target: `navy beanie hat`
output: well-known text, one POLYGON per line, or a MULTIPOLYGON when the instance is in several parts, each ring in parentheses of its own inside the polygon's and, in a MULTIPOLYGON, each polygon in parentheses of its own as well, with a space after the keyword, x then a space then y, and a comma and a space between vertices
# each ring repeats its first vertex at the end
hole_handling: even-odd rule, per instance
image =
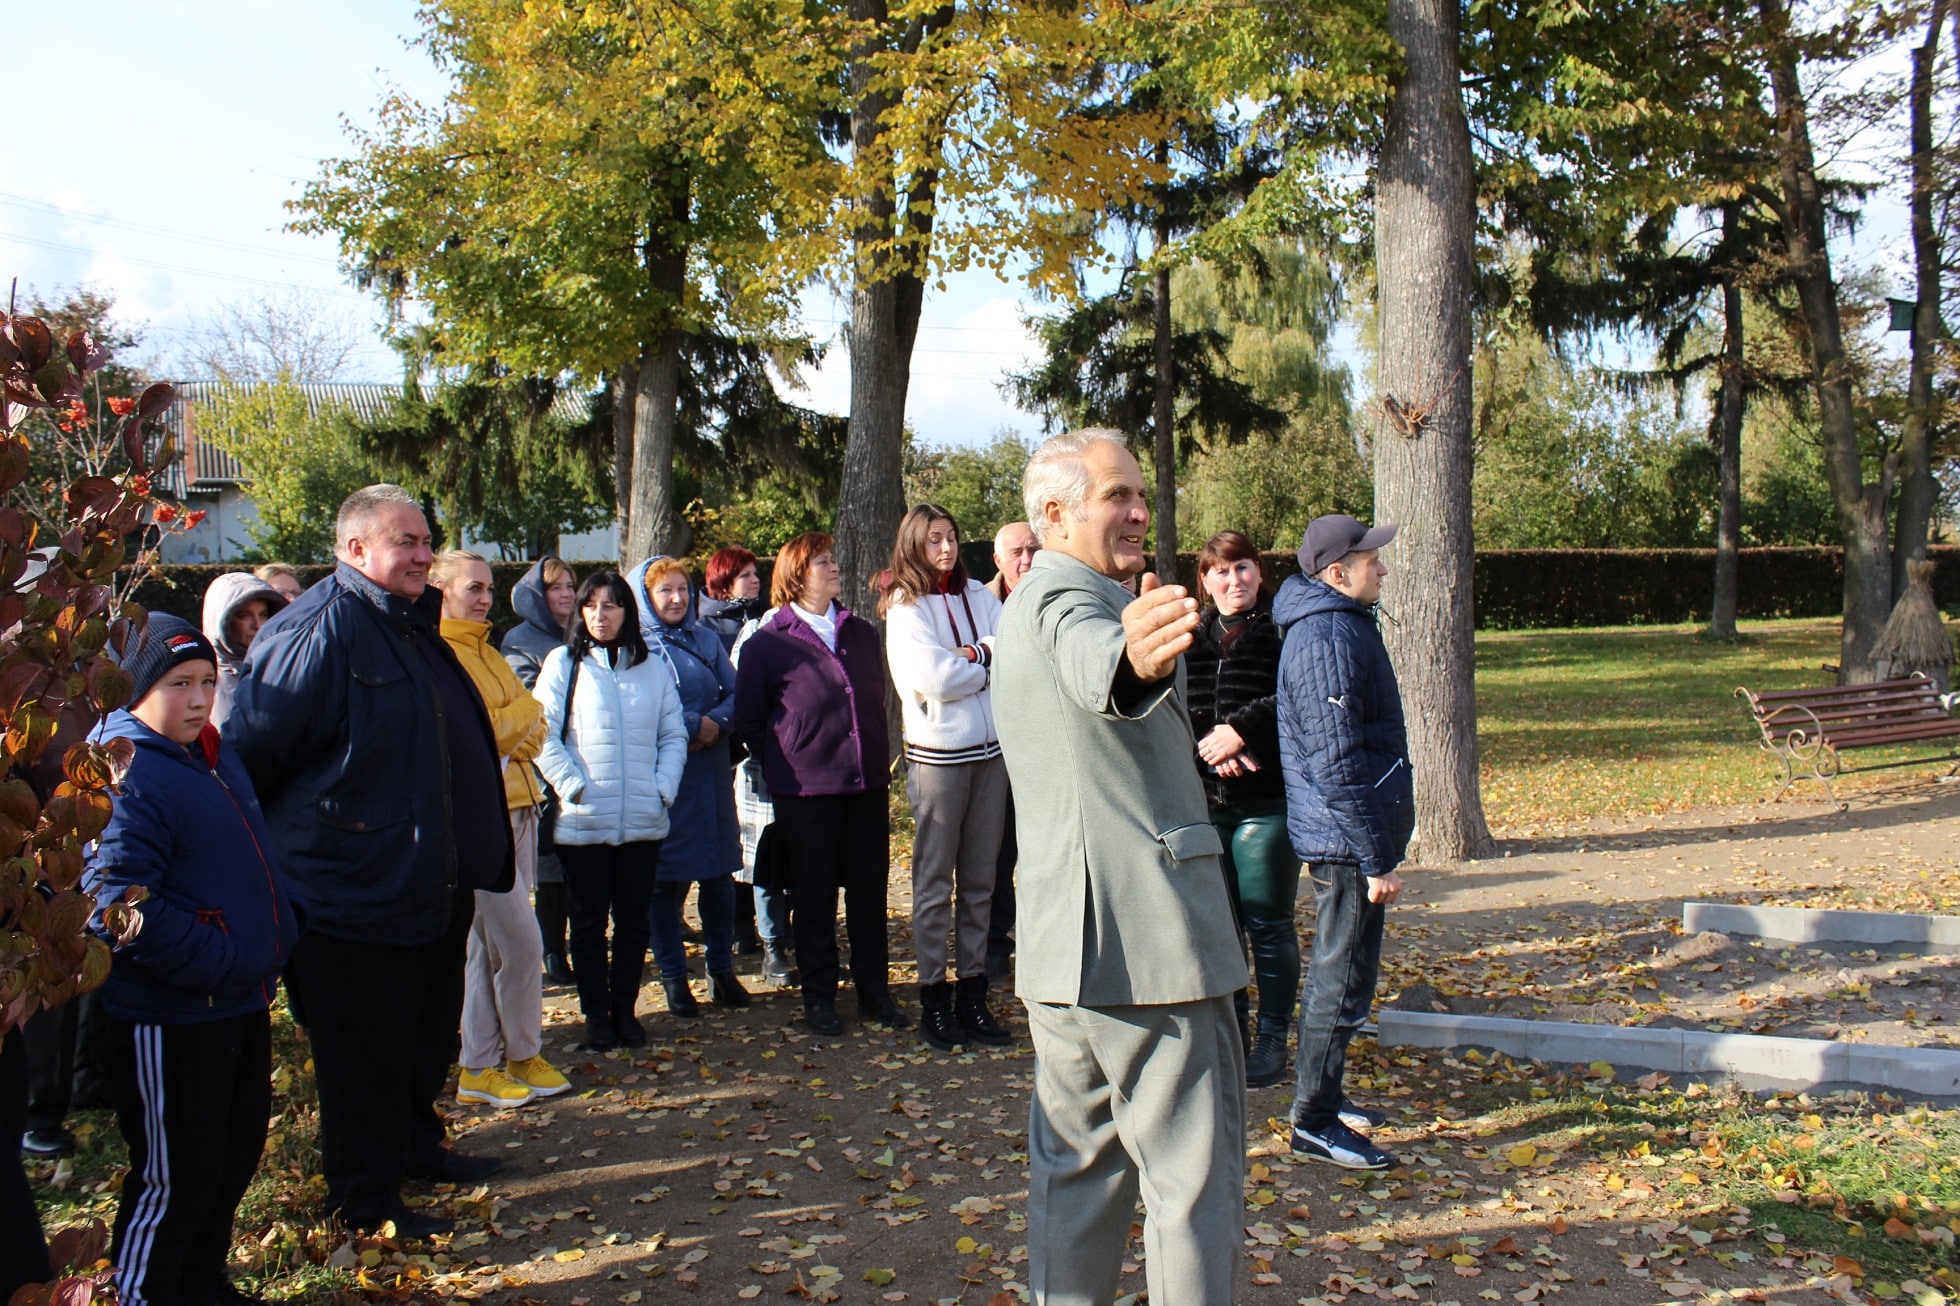
POLYGON ((202 659, 216 666, 217 656, 211 644, 197 627, 179 617, 158 613, 150 616, 138 643, 124 657, 122 665, 135 682, 129 704, 134 705, 144 698, 156 682, 181 663, 202 659))

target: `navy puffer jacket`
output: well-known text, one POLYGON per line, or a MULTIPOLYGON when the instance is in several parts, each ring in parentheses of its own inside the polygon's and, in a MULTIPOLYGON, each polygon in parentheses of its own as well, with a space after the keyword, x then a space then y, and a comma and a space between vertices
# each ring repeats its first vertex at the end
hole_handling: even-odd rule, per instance
POLYGON ((1285 775, 1289 835, 1296 855, 1306 863, 1342 862, 1358 864, 1365 875, 1380 876, 1396 869, 1404 857, 1414 824, 1414 805, 1404 719, 1396 677, 1371 609, 1318 580, 1295 575, 1284 582, 1274 599, 1273 616, 1284 632, 1278 692, 1280 748, 1285 775))
POLYGON ((264 1011, 300 931, 294 905, 274 858, 272 839, 245 768, 212 727, 192 747, 178 744, 144 726, 125 710, 111 714, 97 738, 130 740, 135 750, 108 824, 90 851, 83 883, 102 907, 121 899, 126 889, 139 885, 150 892, 140 907, 144 923, 136 938, 116 953, 100 1000, 118 1018, 141 1023, 190 1024, 264 1011))

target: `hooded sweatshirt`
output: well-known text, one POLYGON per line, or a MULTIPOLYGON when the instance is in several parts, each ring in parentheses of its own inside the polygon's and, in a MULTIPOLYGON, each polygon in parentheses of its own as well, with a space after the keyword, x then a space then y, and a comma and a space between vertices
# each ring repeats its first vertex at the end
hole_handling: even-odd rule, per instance
POLYGON ((248 650, 230 637, 229 628, 232 618, 243 604, 256 600, 266 603, 268 618, 282 610, 289 601, 270 585, 247 571, 220 575, 207 588, 203 601, 202 630, 218 654, 218 673, 215 697, 210 718, 211 725, 221 726, 229 715, 232 698, 248 650))
POLYGON ((542 663, 552 650, 566 644, 566 633, 551 615, 542 574, 543 562, 556 560, 550 554, 532 565, 512 588, 512 606, 520 619, 502 638, 500 650, 526 689, 534 689, 542 663))

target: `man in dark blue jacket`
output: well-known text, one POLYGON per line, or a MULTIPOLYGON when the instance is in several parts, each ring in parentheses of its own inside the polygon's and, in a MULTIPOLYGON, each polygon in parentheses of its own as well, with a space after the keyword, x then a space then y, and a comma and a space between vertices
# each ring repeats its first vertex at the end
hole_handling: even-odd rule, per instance
POLYGON ((515 880, 498 752, 487 711, 439 632, 440 598, 426 583, 433 558, 428 523, 415 499, 397 486, 377 484, 349 495, 336 520, 338 569, 265 624, 250 650, 224 731, 252 775, 286 870, 309 908, 308 930, 287 973, 314 1051, 327 1207, 356 1228, 376 1228, 390 1219, 404 1236, 446 1231, 449 1222, 408 1208, 399 1194, 404 1176, 460 1183, 489 1176, 502 1163, 450 1151, 436 1101, 458 1051, 465 954, 476 890, 507 891, 515 880))
POLYGON ((1354 1169, 1386 1169, 1393 1159, 1360 1131, 1383 1117, 1346 1101, 1342 1089, 1346 1050, 1370 1010, 1379 971, 1386 908, 1400 896, 1399 866, 1413 830, 1413 797, 1403 713, 1395 674, 1376 624, 1375 611, 1387 573, 1378 552, 1397 532, 1392 524, 1369 529, 1352 517, 1336 514, 1311 521, 1299 554, 1303 575, 1288 578, 1274 598, 1273 618, 1285 631, 1279 674, 1278 707, 1290 840, 1312 879, 1317 903, 1316 937, 1300 1024, 1292 1142, 1294 1152, 1354 1169))

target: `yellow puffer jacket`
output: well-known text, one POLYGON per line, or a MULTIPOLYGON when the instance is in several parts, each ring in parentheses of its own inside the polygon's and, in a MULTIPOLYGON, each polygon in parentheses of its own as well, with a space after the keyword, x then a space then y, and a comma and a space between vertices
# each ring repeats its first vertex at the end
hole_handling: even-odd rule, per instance
POLYGON ((466 670, 488 710, 499 752, 510 759, 504 773, 508 808, 517 809, 536 805, 543 799, 533 762, 545 742, 546 729, 542 706, 520 683, 505 658, 489 642, 489 623, 442 618, 440 632, 466 670))

